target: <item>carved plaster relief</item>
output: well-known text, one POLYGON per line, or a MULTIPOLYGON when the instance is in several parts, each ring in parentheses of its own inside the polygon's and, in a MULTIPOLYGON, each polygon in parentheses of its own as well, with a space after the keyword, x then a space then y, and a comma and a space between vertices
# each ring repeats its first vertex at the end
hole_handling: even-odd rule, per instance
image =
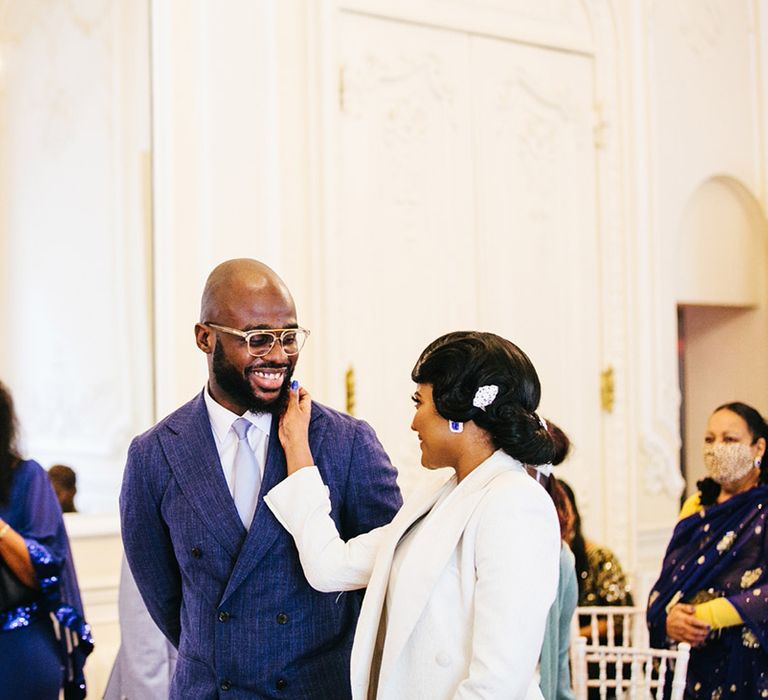
MULTIPOLYGON (((529 192, 529 212, 532 219, 543 222, 551 218, 552 210, 554 175, 554 169, 562 166, 562 138, 564 131, 578 140, 580 131, 573 128, 578 120, 578 102, 558 85, 545 85, 527 76, 523 67, 511 70, 512 75, 502 82, 496 101, 495 118, 495 131, 498 136, 509 136, 512 129, 516 129, 517 154, 521 168, 525 176, 523 180, 529 192)), ((581 144, 575 143, 576 149, 580 150, 581 144)))
POLYGON ((376 126, 372 136, 379 140, 386 157, 383 164, 390 176, 381 179, 388 183, 388 189, 381 194, 388 198, 393 227, 406 236, 406 241, 414 242, 422 228, 421 217, 425 204, 425 166, 434 154, 431 134, 437 130, 446 139, 450 139, 445 130, 455 131, 457 127, 455 116, 455 88, 443 60, 435 53, 428 50, 421 52, 401 52, 396 55, 383 55, 369 52, 344 68, 344 116, 357 121, 371 120, 376 126))
POLYGON ((660 440, 655 436, 646 434, 641 437, 640 443, 641 457, 641 464, 645 487, 650 494, 655 495, 663 493, 674 499, 679 498, 685 485, 677 464, 677 460, 671 458, 670 448, 676 442, 679 451, 680 440, 671 438, 665 441, 660 440))
POLYGON ((672 12, 674 16, 673 23, 684 45, 692 52, 697 55, 714 50, 721 43, 726 19, 733 6, 733 0, 696 0, 692 2, 686 2, 682 0, 672 3, 654 0, 648 4, 648 16, 652 26, 656 25, 660 12, 672 12))

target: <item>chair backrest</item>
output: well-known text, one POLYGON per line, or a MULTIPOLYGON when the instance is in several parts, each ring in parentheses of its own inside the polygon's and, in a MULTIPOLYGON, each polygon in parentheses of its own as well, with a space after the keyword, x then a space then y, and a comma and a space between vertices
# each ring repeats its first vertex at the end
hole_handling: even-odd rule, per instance
POLYGON ((585 637, 579 637, 572 646, 573 686, 577 700, 588 700, 589 689, 594 688, 598 690, 600 700, 605 700, 609 697, 619 700, 683 700, 690 649, 690 644, 680 643, 676 650, 662 650, 648 648, 589 646, 585 637), (594 664, 595 672, 588 674, 588 664, 594 664))
POLYGON ((574 621, 571 636, 572 640, 576 640, 579 636, 585 634, 579 630, 582 626, 580 620, 588 619, 589 632, 587 636, 587 646, 594 646, 647 647, 649 644, 647 628, 645 620, 645 608, 634 606, 580 606, 575 609, 574 621))

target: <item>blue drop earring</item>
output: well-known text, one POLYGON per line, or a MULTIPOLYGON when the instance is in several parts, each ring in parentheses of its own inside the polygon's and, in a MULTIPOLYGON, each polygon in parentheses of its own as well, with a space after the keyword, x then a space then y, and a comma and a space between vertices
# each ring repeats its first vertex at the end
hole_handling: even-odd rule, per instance
POLYGON ((455 433, 463 433, 463 422, 455 421, 450 419, 448 422, 450 432, 455 433))

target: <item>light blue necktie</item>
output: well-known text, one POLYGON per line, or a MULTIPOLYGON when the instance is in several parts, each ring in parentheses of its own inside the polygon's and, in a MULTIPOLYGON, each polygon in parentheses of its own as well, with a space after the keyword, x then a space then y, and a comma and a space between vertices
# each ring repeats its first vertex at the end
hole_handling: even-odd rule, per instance
POLYGON ((238 439, 237 447, 234 459, 233 494, 235 505, 246 530, 250 527, 256 507, 260 488, 261 477, 258 463, 255 455, 247 439, 249 429, 254 428, 253 424, 246 418, 242 417, 233 422, 232 428, 238 439))

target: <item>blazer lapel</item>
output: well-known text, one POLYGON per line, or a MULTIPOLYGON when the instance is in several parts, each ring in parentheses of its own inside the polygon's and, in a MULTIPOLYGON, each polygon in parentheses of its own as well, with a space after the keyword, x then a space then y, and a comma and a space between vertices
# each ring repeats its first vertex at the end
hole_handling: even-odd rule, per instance
POLYGON ((462 535, 469 519, 484 496, 491 481, 503 472, 520 467, 518 462, 498 450, 459 486, 423 525, 399 571, 399 585, 408 591, 408 596, 398 596, 393 602, 393 609, 390 613, 378 688, 383 688, 409 638, 462 535))
POLYGON ((222 546, 232 557, 236 557, 246 533, 229 492, 219 459, 202 393, 188 405, 189 411, 178 412, 167 421, 167 430, 158 434, 165 455, 176 480, 184 495, 198 515, 222 546))
POLYGON ((456 480, 452 477, 440 487, 431 486, 428 490, 414 493, 406 502, 389 526, 391 533, 378 552, 373 570, 366 591, 355 634, 351 663, 351 681, 353 689, 353 697, 367 698, 371 665, 380 621, 387 594, 392 562, 397 545, 409 528, 430 510, 444 491, 456 480))
MULTIPOLYGON (((263 502, 263 496, 287 476, 285 457, 278 435, 279 418, 274 416, 270 432, 266 463, 255 514, 229 581, 222 598, 222 602, 232 594, 258 564, 273 544, 278 535, 283 529, 271 511, 263 502)), ((311 451, 317 455, 325 432, 326 422, 323 415, 313 410, 309 430, 311 451)))

